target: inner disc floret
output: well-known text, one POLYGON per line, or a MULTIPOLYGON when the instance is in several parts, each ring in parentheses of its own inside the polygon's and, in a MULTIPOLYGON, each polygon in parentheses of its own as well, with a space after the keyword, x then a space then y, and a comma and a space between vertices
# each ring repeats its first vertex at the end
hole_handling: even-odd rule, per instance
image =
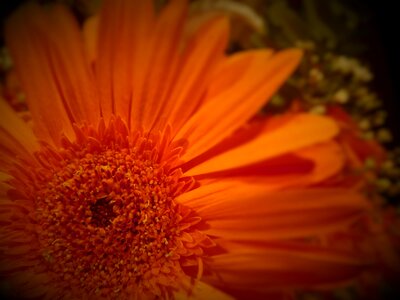
POLYGON ((179 206, 174 202, 177 192, 177 187, 182 187, 182 181, 177 172, 173 172, 158 160, 154 150, 156 143, 152 140, 139 135, 134 144, 132 138, 115 135, 112 140, 105 134, 98 136, 90 137, 79 143, 65 143, 64 149, 57 154, 61 159, 46 162, 47 170, 36 183, 37 187, 35 194, 35 218, 39 228, 38 234, 42 257, 49 271, 59 278, 60 285, 80 287, 89 294, 107 294, 111 291, 117 295, 121 291, 147 280, 154 269, 170 270, 173 265, 173 254, 179 234, 179 206))

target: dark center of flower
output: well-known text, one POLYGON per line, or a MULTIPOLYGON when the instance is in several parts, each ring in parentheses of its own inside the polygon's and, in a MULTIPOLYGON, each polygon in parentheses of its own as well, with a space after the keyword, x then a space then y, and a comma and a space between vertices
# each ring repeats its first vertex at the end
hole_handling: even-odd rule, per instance
POLYGON ((154 269, 169 271, 169 266, 176 247, 176 239, 179 235, 178 223, 181 218, 178 212, 178 205, 173 201, 179 178, 170 174, 150 156, 151 152, 136 148, 123 146, 114 143, 109 145, 103 145, 94 151, 86 147, 62 152, 63 159, 57 161, 40 181, 36 195, 36 219, 39 226, 38 234, 44 260, 49 270, 67 286, 79 287, 89 294, 107 295, 131 288, 147 278, 154 269))
POLYGON ((90 205, 90 209, 92 213, 92 215, 91 224, 92 224, 98 227, 104 227, 102 228, 109 226, 112 222, 112 221, 116 216, 115 212, 113 210, 113 206, 109 200, 105 197, 99 199, 93 204, 90 205))

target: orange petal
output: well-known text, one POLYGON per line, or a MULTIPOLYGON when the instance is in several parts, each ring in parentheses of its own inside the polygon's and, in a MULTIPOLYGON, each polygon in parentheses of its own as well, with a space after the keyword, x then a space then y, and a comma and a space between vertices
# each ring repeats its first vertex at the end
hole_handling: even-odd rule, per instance
POLYGON ((254 164, 248 165, 244 167, 236 168, 223 171, 204 174, 194 176, 196 180, 200 182, 211 179, 217 179, 236 178, 248 181, 249 178, 254 179, 258 178, 258 181, 266 182, 265 184, 279 183, 290 178, 307 178, 314 172, 315 166, 315 162, 310 159, 305 159, 297 155, 287 154, 288 155, 283 155, 254 164))
POLYGON ((232 286, 237 289, 250 289, 262 291, 267 291, 271 288, 277 288, 281 287, 290 288, 299 287, 306 288, 327 285, 333 286, 337 284, 341 284, 346 280, 353 278, 361 273, 367 265, 367 262, 358 257, 356 253, 349 254, 334 251, 313 246, 290 243, 278 243, 256 247, 246 247, 239 244, 227 243, 225 247, 229 253, 215 256, 209 265, 212 270, 218 274, 218 278, 207 280, 216 285, 223 285, 232 286))
MULTIPOLYGON (((30 156, 35 151, 39 149, 39 145, 35 136, 32 130, 3 99, 0 99, 0 109, 1 113, 0 124, 0 153, 10 164, 16 156, 30 156)), ((1 170, 6 165, 2 163, 1 166, 1 170)))
POLYGON ((199 106, 212 80, 211 76, 218 62, 222 60, 227 45, 229 33, 229 26, 228 20, 224 17, 216 17, 203 24, 188 41, 183 54, 182 61, 182 67, 179 72, 167 101, 165 108, 156 120, 156 128, 162 128, 166 123, 170 123, 175 131, 180 128, 199 106))
MULTIPOLYGON (((268 177, 254 177, 256 176, 243 177, 247 175, 243 173, 242 180, 249 182, 256 182, 259 184, 263 184, 267 185, 272 189, 280 189, 292 187, 304 187, 327 182, 331 178, 335 175, 340 173, 345 163, 345 156, 340 146, 335 141, 328 141, 328 142, 317 144, 309 147, 303 148, 293 153, 295 157, 301 158, 307 161, 313 162, 313 169, 309 172, 288 174, 283 173, 268 177)), ((206 178, 209 176, 205 175, 200 177, 206 178)))
POLYGON ((368 205, 364 198, 356 192, 342 189, 314 189, 272 190, 269 186, 241 182, 236 180, 226 180, 209 184, 179 196, 177 201, 195 210, 197 214, 205 220, 209 226, 205 233, 227 239, 249 241, 261 241, 309 236, 333 231, 348 225, 356 220, 368 209, 368 205))
POLYGON ((34 124, 37 128, 40 138, 58 143, 62 132, 69 137, 73 137, 72 122, 94 122, 99 116, 99 109, 97 101, 97 95, 84 53, 81 34, 77 23, 72 15, 62 5, 52 5, 45 10, 33 3, 29 3, 17 11, 8 21, 6 25, 6 43, 10 50, 20 80, 27 96, 27 100, 33 119, 34 124))
POLYGON ((293 49, 280 52, 271 57, 271 52, 267 50, 250 51, 234 55, 226 59, 219 72, 215 72, 216 85, 224 88, 210 86, 211 93, 207 101, 189 120, 178 133, 175 140, 184 139, 188 140, 190 146, 183 158, 188 161, 209 149, 230 135, 258 112, 267 100, 293 71, 301 59, 301 51, 293 49), (228 84, 216 78, 228 78, 228 84))
POLYGON ((213 180, 232 178, 246 182, 251 182, 268 186, 271 190, 275 190, 292 187, 304 187, 326 182, 335 175, 339 173, 344 165, 345 159, 344 154, 340 146, 336 142, 330 141, 301 149, 291 154, 279 156, 259 163, 241 168, 231 169, 224 171, 194 176, 201 183, 213 180))
POLYGON ((100 16, 99 15, 96 15, 89 17, 85 22, 83 26, 83 35, 86 53, 87 53, 88 60, 92 66, 94 64, 98 56, 97 46, 98 42, 98 32, 99 28, 100 16))
POLYGON ((140 110, 144 100, 142 96, 143 86, 143 82, 146 77, 147 68, 149 64, 149 53, 150 31, 152 30, 154 21, 152 1, 104 1, 100 18, 96 68, 98 76, 98 81, 101 88, 101 107, 103 116, 107 121, 113 113, 119 116, 131 127, 131 121, 136 123, 139 118, 140 110))
POLYGON ((182 0, 173 0, 168 3, 158 16, 152 37, 153 41, 150 57, 151 66, 148 71, 145 86, 146 91, 144 95, 146 104, 141 107, 142 115, 139 116, 143 123, 143 127, 149 130, 153 128, 155 131, 162 130, 161 126, 156 126, 161 124, 161 117, 165 125, 166 107, 168 98, 175 84, 176 77, 178 76, 182 66, 183 30, 185 26, 187 10, 187 2, 182 0))
POLYGON ((244 144, 220 154, 194 167, 186 172, 187 175, 191 176, 236 168, 252 164, 300 149, 318 143, 329 140, 337 134, 338 128, 335 122, 328 118, 319 116, 303 114, 299 114, 294 116, 291 120, 278 128, 266 129, 258 136, 244 144))
POLYGON ((306 184, 313 184, 321 182, 337 174, 341 171, 344 166, 345 162, 345 155, 342 148, 334 141, 329 141, 324 143, 320 143, 312 146, 301 149, 295 152, 297 156, 314 161, 315 167, 313 171, 309 174, 298 178, 297 185, 306 184))

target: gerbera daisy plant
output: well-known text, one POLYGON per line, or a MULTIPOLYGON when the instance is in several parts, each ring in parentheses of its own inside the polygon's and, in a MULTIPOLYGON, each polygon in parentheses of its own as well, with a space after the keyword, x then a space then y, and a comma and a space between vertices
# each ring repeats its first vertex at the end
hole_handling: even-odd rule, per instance
POLYGON ((336 122, 329 117, 297 112, 265 117, 256 114, 296 68, 302 56, 301 50, 291 49, 275 52, 270 49, 249 50, 230 55, 226 54, 230 23, 225 17, 212 14, 198 18, 187 18, 187 3, 183 0, 172 0, 156 11, 152 0, 138 1, 119 0, 104 2, 98 15, 91 17, 81 26, 66 7, 55 3, 44 7, 31 3, 22 6, 7 21, 5 29, 6 42, 30 112, 29 122, 24 121, 5 100, 1 100, 0 137, 1 184, 0 221, 0 270, 3 294, 16 298, 75 299, 282 299, 293 294, 296 289, 321 289, 343 284, 367 268, 370 261, 355 251, 317 242, 356 222, 368 212, 369 204, 357 190, 324 183, 342 170, 345 158, 335 138, 339 130, 336 122))

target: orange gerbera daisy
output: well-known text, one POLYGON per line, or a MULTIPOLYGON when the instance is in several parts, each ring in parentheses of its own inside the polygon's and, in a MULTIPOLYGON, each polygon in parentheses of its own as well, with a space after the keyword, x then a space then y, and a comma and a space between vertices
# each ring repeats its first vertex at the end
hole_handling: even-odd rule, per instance
POLYGON ((332 139, 338 133, 337 125, 328 118, 303 114, 293 114, 265 119, 251 119, 298 64, 302 52, 292 49, 276 53, 266 49, 249 51, 229 56, 224 53, 228 37, 228 21, 222 17, 186 20, 187 1, 172 0, 156 14, 152 1, 104 1, 100 15, 85 22, 83 32, 69 11, 58 4, 43 8, 31 3, 18 10, 6 23, 6 40, 31 111, 33 131, 4 101, 0 102, 1 117, 0 121, 1 139, 0 266, 4 290, 15 297, 44 297, 48 299, 173 299, 183 298, 211 299, 280 297, 296 288, 309 288, 338 284, 357 274, 366 264, 358 254, 313 244, 312 238, 343 228, 359 218, 367 206, 357 192, 344 189, 315 187, 319 183, 342 169, 343 159, 339 148, 332 139))

